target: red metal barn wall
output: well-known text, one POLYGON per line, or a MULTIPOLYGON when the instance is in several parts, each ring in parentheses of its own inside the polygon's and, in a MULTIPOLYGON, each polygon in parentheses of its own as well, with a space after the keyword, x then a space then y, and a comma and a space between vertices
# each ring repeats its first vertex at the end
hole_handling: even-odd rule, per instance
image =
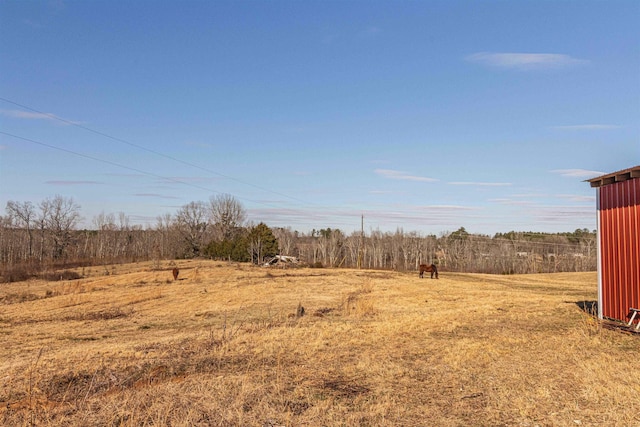
POLYGON ((599 317, 615 319, 622 321, 628 321, 629 308, 640 308, 640 177, 606 185, 598 187, 598 222, 600 258, 599 265, 599 317))

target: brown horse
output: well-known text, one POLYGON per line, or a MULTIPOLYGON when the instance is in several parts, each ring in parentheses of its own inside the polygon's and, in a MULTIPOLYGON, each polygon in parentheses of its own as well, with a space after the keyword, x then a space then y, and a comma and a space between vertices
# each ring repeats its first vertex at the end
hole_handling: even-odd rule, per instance
POLYGON ((430 272, 431 274, 431 279, 433 279, 435 273, 435 278, 438 279, 438 272, 437 267, 433 264, 429 265, 425 264, 420 264, 419 269, 419 277, 423 279, 424 272, 430 272))
POLYGON ((179 273, 179 269, 177 268, 173 268, 172 273, 174 281, 177 280, 179 273))

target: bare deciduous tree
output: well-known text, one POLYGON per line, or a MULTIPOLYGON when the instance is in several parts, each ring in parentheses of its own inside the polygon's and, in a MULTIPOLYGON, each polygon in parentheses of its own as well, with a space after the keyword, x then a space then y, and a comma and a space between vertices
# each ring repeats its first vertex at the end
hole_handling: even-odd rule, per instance
POLYGON ((280 250, 283 255, 297 256, 294 250, 295 233, 291 230, 290 226, 286 228, 275 228, 272 230, 278 242, 280 250))
POLYGON ((35 209, 32 203, 28 201, 20 203, 22 202, 7 201, 6 210, 9 216, 9 218, 16 222, 18 226, 21 226, 26 228, 28 236, 28 250, 27 255, 30 259, 32 256, 33 240, 32 229, 32 225, 34 221, 35 213, 35 209))
POLYGON ((207 208, 204 202, 191 202, 181 207, 176 216, 176 225, 187 246, 187 253, 184 255, 194 256, 198 256, 204 247, 205 243, 206 234, 209 226, 207 208))
POLYGON ((117 231, 117 227, 115 223, 115 217, 113 213, 106 214, 102 212, 93 218, 93 223, 95 228, 98 232, 96 246, 94 250, 93 257, 100 259, 106 258, 110 249, 113 250, 114 243, 113 242, 114 236, 117 231))
POLYGON ((46 199, 40 203, 41 214, 39 219, 42 228, 50 232, 53 243, 53 259, 59 259, 63 257, 65 250, 72 240, 72 232, 81 218, 80 213, 80 206, 75 203, 72 198, 66 198, 57 194, 55 197, 46 199))
POLYGON ((209 210, 211 222, 214 226, 215 238, 218 240, 232 240, 234 232, 246 222, 246 212, 241 203, 231 195, 227 194, 221 194, 216 196, 211 196, 209 204, 209 210))

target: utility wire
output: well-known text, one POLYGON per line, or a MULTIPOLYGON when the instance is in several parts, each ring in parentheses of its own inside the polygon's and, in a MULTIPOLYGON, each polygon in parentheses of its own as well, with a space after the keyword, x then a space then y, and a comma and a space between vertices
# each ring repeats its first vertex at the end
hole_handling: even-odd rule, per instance
MULTIPOLYGON (((156 178, 170 181, 214 193, 223 194, 221 192, 174 178, 164 176, 114 162, 53 145, 32 139, 2 131, 0 131, 0 134, 63 152, 84 158, 114 166, 156 178)), ((564 247, 573 247, 577 246, 568 243, 540 242, 510 239, 503 237, 480 236, 469 234, 459 240, 481 240, 490 245, 495 245, 509 243, 517 243, 525 245, 532 245, 564 247)), ((263 202, 244 198, 239 199, 271 207, 276 207, 276 206, 263 202)), ((450 234, 440 238, 449 239, 450 234)), ((426 236, 419 236, 419 238, 428 238, 432 235, 426 236)), ((383 234, 394 234, 390 232, 383 234)), ((527 235, 530 233, 519 233, 527 235)))
MULTIPOLYGON (((164 176, 149 172, 136 168, 120 164, 119 163, 84 154, 71 150, 28 138, 2 131, 0 131, 1 134, 18 139, 46 147, 80 157, 103 163, 136 172, 145 175, 185 185, 210 192, 221 194, 221 192, 174 178, 164 176)), ((239 199, 271 207, 277 207, 275 206, 264 202, 243 198, 239 198, 239 199)))
POLYGON ((313 205, 317 206, 317 204, 300 199, 247 182, 238 179, 197 165, 146 147, 93 129, 72 121, 64 119, 53 114, 44 112, 8 99, 0 97, 0 100, 30 111, 40 114, 50 118, 95 134, 136 148, 179 163, 212 174, 264 191, 280 196, 308 205, 313 205))
MULTIPOLYGON (((61 122, 84 130, 92 133, 139 149, 153 154, 211 174, 215 175, 273 194, 278 195, 303 204, 311 206, 320 206, 317 204, 303 200, 226 175, 180 159, 126 140, 105 133, 57 116, 51 113, 47 113, 0 96, 0 101, 2 101, 61 122)), ((9 136, 53 149, 96 161, 126 169, 150 176, 171 181, 203 190, 219 194, 224 193, 173 178, 163 176, 95 157, 27 138, 1 131, 0 133, 9 136)), ((571 246, 570 244, 539 242, 535 242, 523 240, 514 240, 503 238, 504 241, 530 244, 567 246, 571 246)), ((275 205, 244 198, 238 197, 239 199, 271 207, 276 207, 275 205)), ((467 238, 478 239, 485 239, 485 237, 468 235, 467 238)), ((491 237, 487 237, 486 239, 493 239, 491 237)))

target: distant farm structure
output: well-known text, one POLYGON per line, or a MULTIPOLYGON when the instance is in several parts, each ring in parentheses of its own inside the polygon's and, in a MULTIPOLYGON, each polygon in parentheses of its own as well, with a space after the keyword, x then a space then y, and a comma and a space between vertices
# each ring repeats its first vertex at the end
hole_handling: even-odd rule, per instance
POLYGON ((263 265, 269 267, 275 266, 279 267, 284 268, 292 266, 297 266, 299 262, 297 258, 292 256, 277 255, 268 261, 263 265))
POLYGON ((598 314, 600 318, 607 318, 622 321, 628 321, 632 314, 632 309, 640 309, 640 165, 635 167, 588 180, 591 186, 596 188, 598 261, 598 314))
POLYGON ((270 227, 263 223, 244 225, 245 216, 238 201, 214 198, 210 203, 192 202, 180 208, 176 214, 158 217, 158 223, 152 227, 133 226, 125 214, 101 214, 93 218, 93 229, 79 229, 80 207, 72 199, 58 196, 37 203, 9 201, 5 209, 6 215, 0 215, 0 282, 23 280, 45 274, 50 270, 75 266, 88 266, 153 260, 158 267, 161 260, 172 260, 201 258, 239 262, 249 262, 256 265, 273 264, 284 267, 298 263, 315 267, 376 269, 415 272, 421 264, 435 264, 440 272, 450 271, 507 274, 592 271, 596 269, 596 232, 584 229, 560 233, 516 232, 497 233, 493 236, 468 233, 463 226, 455 231, 436 235, 398 229, 394 232, 362 229, 348 234, 339 229, 328 228, 301 233, 288 227, 270 227), (215 205, 219 215, 211 214, 215 205))

